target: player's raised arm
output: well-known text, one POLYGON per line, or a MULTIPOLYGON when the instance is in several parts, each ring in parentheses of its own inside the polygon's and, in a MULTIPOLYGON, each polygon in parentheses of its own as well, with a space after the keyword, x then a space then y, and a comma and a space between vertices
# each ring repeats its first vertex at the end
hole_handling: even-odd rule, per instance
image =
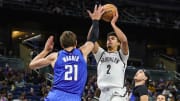
POLYGON ((111 21, 111 25, 114 31, 119 39, 121 43, 121 45, 120 46, 124 55, 127 55, 129 51, 128 41, 126 36, 122 31, 116 24, 117 21, 119 16, 118 13, 118 11, 116 11, 115 15, 114 15, 112 20, 111 21))
POLYGON ((33 59, 30 63, 29 66, 29 68, 34 69, 38 69, 44 66, 46 66, 50 64, 51 64, 54 59, 54 55, 56 54, 52 54, 48 55, 50 51, 51 52, 53 50, 54 44, 53 39, 55 38, 52 36, 50 36, 46 42, 44 49, 35 57, 33 59))
POLYGON ((94 43, 98 40, 99 34, 99 20, 100 20, 103 13, 104 13, 103 8, 101 5, 95 5, 93 13, 91 11, 87 10, 88 13, 92 21, 92 25, 89 31, 87 38, 87 42, 81 47, 80 48, 85 56, 86 56, 92 51, 94 47, 94 43))

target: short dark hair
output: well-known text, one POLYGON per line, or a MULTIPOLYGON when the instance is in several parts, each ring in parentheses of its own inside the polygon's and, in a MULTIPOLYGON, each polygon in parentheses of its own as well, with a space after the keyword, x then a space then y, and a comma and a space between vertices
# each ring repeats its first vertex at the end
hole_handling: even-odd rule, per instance
POLYGON ((117 36, 115 32, 109 32, 107 35, 107 37, 112 36, 116 36, 117 38, 117 36))
POLYGON ((66 48, 71 46, 75 46, 76 44, 77 38, 75 33, 71 31, 64 31, 60 37, 60 43, 63 48, 66 48))
POLYGON ((150 85, 149 84, 150 78, 149 72, 148 74, 147 70, 143 69, 144 73, 147 78, 146 82, 146 86, 150 85))
POLYGON ((109 36, 115 36, 119 42, 120 42, 120 41, 117 36, 115 32, 111 31, 113 32, 109 32, 107 35, 107 39, 109 36))

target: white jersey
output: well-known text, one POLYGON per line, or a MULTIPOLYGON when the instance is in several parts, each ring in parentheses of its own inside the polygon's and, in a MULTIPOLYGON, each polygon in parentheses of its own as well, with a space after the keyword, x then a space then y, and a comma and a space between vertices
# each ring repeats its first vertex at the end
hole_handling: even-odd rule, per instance
POLYGON ((108 88, 123 88, 124 86, 125 71, 127 66, 127 61, 129 57, 129 53, 128 55, 125 55, 123 54, 121 48, 119 51, 113 52, 108 52, 103 49, 100 47, 97 52, 98 53, 94 54, 95 58, 98 63, 97 70, 97 74, 98 76, 97 81, 98 87, 102 90, 108 88))

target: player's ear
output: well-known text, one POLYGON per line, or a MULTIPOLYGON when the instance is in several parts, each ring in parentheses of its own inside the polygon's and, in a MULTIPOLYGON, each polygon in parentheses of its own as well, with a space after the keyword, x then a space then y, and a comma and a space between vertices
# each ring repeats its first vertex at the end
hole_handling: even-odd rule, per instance
POLYGON ((60 43, 61 47, 63 48, 65 47, 61 44, 63 43, 60 43))
POLYGON ((76 47, 77 45, 77 39, 75 45, 76 47))
POLYGON ((121 43, 118 39, 117 42, 117 43, 119 47, 121 43))
POLYGON ((142 79, 146 81, 148 78, 146 76, 142 79))
POLYGON ((118 41, 118 45, 120 46, 120 41, 118 41))

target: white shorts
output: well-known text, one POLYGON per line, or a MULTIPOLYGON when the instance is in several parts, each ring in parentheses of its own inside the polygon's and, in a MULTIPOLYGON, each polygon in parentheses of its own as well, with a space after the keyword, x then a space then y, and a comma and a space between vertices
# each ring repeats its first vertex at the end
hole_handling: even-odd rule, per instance
POLYGON ((114 88, 102 89, 101 92, 100 96, 99 101, 128 101, 128 94, 125 86, 122 90, 122 88, 114 88))

